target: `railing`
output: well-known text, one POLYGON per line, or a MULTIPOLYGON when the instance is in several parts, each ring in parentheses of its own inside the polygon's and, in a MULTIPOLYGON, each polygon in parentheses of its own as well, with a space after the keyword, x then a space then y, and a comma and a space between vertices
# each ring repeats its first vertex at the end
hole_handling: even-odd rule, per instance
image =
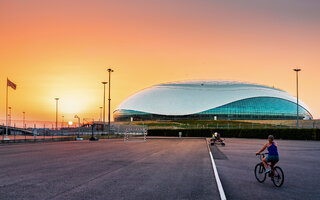
POLYGON ((78 128, 62 128, 58 130, 45 128, 38 128, 30 129, 32 128, 24 129, 12 127, 8 127, 8 135, 6 135, 6 126, 0 126, 0 143, 10 143, 33 142, 58 141, 67 141, 74 140, 79 136, 85 139, 87 139, 94 135, 94 137, 103 138, 123 138, 126 134, 135 135, 142 135, 147 132, 147 128, 145 126, 133 125, 111 124, 110 129, 106 126, 103 130, 103 126, 100 124, 88 124, 85 126, 80 127, 80 133, 78 128))

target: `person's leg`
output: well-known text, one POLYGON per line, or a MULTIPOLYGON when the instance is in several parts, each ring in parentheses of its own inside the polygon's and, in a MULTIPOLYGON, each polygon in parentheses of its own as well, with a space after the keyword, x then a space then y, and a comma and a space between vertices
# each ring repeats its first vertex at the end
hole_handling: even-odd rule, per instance
POLYGON ((272 170, 278 161, 272 161, 271 168, 272 166, 272 170))
POLYGON ((275 172, 274 171, 274 167, 278 161, 273 161, 270 166, 272 170, 273 175, 274 177, 275 172))
POLYGON ((262 161, 266 169, 268 169, 268 164, 265 157, 264 159, 263 157, 262 161))

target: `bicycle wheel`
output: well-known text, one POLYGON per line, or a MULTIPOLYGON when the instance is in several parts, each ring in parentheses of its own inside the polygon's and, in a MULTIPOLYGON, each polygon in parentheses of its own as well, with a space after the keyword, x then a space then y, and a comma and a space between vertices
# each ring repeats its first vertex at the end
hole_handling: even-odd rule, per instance
POLYGON ((272 180, 275 186, 277 187, 281 187, 283 185, 284 181, 284 175, 283 171, 280 167, 276 166, 278 167, 275 167, 273 171, 274 171, 274 175, 272 180))
POLYGON ((265 168, 262 163, 258 163, 255 167, 255 176, 258 181, 259 182, 261 183, 265 181, 266 177, 265 168))

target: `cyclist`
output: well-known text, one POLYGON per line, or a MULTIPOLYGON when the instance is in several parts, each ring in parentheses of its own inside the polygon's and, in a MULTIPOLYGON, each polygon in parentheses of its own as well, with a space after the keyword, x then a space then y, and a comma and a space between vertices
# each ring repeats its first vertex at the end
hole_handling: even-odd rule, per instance
POLYGON ((215 134, 216 140, 220 140, 221 138, 220 139, 220 134, 217 132, 215 132, 215 134))
POLYGON ((274 142, 274 137, 273 135, 269 135, 268 138, 268 142, 255 154, 260 154, 262 152, 267 148, 269 153, 268 152, 268 156, 262 160, 263 163, 266 169, 266 173, 270 171, 271 169, 268 164, 270 162, 273 167, 279 160, 279 156, 277 146, 278 146, 276 142, 274 142))

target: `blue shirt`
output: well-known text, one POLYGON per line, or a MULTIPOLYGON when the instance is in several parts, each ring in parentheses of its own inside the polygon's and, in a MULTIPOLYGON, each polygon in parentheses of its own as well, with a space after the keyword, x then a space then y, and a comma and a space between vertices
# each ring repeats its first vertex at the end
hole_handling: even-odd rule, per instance
POLYGON ((278 156, 278 152, 277 147, 274 143, 273 141, 272 144, 268 147, 268 151, 270 156, 278 156))

